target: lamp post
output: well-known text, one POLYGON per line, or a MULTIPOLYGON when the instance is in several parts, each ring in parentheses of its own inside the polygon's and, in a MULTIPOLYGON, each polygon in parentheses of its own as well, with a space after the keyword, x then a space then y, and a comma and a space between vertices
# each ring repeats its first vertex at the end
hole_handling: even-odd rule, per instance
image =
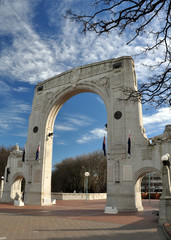
POLYGON ((0 192, 0 198, 2 198, 3 189, 4 181, 4 176, 2 176, 1 179, 0 192))
POLYGON ((85 172, 85 178, 86 192, 86 200, 88 200, 88 178, 90 175, 90 173, 89 172, 85 172))
POLYGON ((161 198, 162 197, 171 196, 171 190, 170 175, 170 163, 169 159, 170 155, 168 153, 164 155, 161 158, 162 164, 163 162, 162 173, 162 177, 163 189, 161 198))
POLYGON ((151 191, 150 180, 150 172, 148 175, 149 187, 149 206, 150 204, 150 195, 151 191))
POLYGON ((170 165, 169 159, 170 155, 168 153, 166 154, 161 157, 161 161, 163 162, 163 165, 171 166, 170 165))

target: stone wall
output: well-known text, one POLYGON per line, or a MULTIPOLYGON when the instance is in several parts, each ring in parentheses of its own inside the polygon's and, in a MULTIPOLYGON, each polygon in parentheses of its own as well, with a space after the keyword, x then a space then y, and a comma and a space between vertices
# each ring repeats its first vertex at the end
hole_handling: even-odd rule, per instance
MULTIPOLYGON (((52 200, 56 199, 57 200, 86 200, 86 193, 52 193, 51 196, 52 200)), ((95 200, 106 199, 107 195, 106 193, 88 193, 87 196, 87 200, 95 200)))

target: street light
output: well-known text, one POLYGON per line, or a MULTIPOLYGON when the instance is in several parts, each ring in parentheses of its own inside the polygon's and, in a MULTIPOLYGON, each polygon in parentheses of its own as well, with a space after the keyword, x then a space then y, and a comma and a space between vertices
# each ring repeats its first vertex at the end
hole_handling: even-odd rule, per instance
POLYGON ((162 196, 161 198, 165 198, 166 196, 170 196, 171 194, 170 185, 171 187, 170 180, 170 163, 169 159, 170 155, 168 153, 164 155, 161 158, 162 164, 163 162, 162 175, 162 181, 163 185, 162 196))
POLYGON ((161 157, 161 161, 163 162, 163 166, 164 165, 170 166, 170 162, 169 159, 170 155, 168 153, 166 154, 161 157))
POLYGON ((88 178, 90 175, 90 173, 89 172, 85 172, 85 178, 86 192, 86 200, 88 200, 88 178))

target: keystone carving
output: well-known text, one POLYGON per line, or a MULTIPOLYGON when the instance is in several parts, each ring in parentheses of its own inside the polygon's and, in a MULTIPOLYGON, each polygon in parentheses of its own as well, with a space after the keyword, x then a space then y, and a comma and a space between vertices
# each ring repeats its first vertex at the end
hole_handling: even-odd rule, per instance
POLYGON ((81 72, 80 68, 75 68, 77 69, 73 69, 71 73, 70 81, 72 84, 76 84, 80 78, 80 74, 81 72))

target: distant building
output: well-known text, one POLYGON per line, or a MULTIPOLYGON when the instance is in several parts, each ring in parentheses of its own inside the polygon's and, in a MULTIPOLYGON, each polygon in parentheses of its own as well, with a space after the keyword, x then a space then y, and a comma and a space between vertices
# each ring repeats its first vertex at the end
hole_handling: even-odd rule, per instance
POLYGON ((156 173, 152 172, 153 173, 148 173, 143 177, 141 185, 141 192, 149 192, 149 187, 150 189, 151 194, 153 192, 160 192, 161 194, 162 190, 162 181, 161 179, 156 173))

